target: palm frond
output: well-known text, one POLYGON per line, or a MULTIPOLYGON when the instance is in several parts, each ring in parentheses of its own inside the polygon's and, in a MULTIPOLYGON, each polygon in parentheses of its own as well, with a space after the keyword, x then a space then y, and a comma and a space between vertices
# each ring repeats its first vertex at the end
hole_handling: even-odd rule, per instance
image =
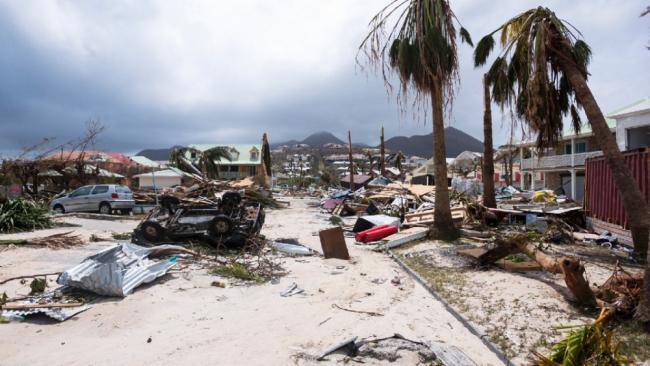
POLYGON ((579 132, 580 126, 579 109, 581 105, 575 97, 575 92, 564 74, 561 64, 567 60, 574 63, 582 71, 584 78, 588 76, 587 68, 591 58, 591 50, 581 37, 580 32, 567 22, 557 17, 554 12, 544 7, 538 7, 524 12, 510 19, 495 31, 485 36, 477 45, 474 56, 476 67, 484 65, 494 46, 494 34, 500 32, 501 52, 488 71, 488 80, 492 89, 493 100, 502 108, 509 107, 525 122, 527 127, 537 136, 537 146, 541 148, 553 146, 558 140, 563 130, 563 118, 570 117, 574 129, 579 132))
POLYGON ((493 36, 491 34, 482 38, 477 45, 475 49, 474 56, 474 62, 476 67, 481 66, 485 64, 488 58, 494 47, 495 43, 493 36))
POLYGON ((462 41, 468 44, 473 47, 474 46, 470 34, 465 28, 461 27, 459 33, 462 41))

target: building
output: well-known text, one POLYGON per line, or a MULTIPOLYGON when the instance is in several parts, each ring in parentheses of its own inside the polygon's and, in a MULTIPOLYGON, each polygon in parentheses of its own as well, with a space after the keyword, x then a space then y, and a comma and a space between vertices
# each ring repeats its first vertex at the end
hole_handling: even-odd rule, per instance
POLYGON ((625 108, 614 113, 608 116, 616 121, 616 137, 618 146, 621 151, 630 150, 650 146, 650 97, 646 97, 625 108))
POLYGON ((138 180, 138 187, 143 188, 165 188, 183 185, 189 182, 193 181, 192 175, 175 168, 164 169, 166 170, 153 171, 153 172, 134 175, 133 178, 138 180))
MULTIPOLYGON (((570 198, 577 201, 582 201, 584 197, 584 183, 585 159, 601 156, 603 154, 589 124, 585 123, 578 134, 570 130, 565 130, 555 147, 540 152, 533 141, 522 142, 516 145, 519 150, 522 178, 520 182, 520 188, 533 190, 541 188, 551 189, 565 194, 570 198)), ((620 150, 626 150, 633 146, 640 147, 647 142, 650 123, 650 98, 645 98, 608 114, 606 121, 612 133, 616 135, 620 150)))
MULTIPOLYGON (((262 159, 261 154, 262 148, 261 144, 193 144, 188 147, 201 151, 205 151, 217 147, 225 147, 229 148, 232 160, 229 161, 225 159, 214 162, 219 166, 219 177, 225 179, 241 179, 254 176, 261 172, 262 166, 262 159)), ((188 159, 195 161, 198 157, 189 153, 188 159)))

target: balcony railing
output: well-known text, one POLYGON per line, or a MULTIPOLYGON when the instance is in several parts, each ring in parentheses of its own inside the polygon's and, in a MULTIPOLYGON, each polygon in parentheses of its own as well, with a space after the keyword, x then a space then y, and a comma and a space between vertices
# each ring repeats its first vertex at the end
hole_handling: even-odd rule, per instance
MULTIPOLYGON (((572 154, 567 154, 565 155, 555 155, 551 156, 535 157, 522 160, 521 166, 521 170, 555 169, 562 168, 572 168, 572 154)), ((592 157, 601 156, 603 151, 594 151, 590 152, 574 154, 574 161, 573 166, 578 167, 583 167, 586 159, 592 157)))

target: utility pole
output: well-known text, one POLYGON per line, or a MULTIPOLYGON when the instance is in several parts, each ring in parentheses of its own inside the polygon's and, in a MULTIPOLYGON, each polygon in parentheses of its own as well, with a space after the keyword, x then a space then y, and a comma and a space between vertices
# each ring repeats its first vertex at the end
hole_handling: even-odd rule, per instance
POLYGON ((354 190, 353 186, 354 178, 353 180, 354 174, 353 157, 352 152, 351 133, 350 129, 348 132, 349 148, 349 189, 354 190))
POLYGON ((380 171, 382 176, 385 176, 385 154, 384 133, 384 129, 383 124, 381 128, 380 143, 380 171))

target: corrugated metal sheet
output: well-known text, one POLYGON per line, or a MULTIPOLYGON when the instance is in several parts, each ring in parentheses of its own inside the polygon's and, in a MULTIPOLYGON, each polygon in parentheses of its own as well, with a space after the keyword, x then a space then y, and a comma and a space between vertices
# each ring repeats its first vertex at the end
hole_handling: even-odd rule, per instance
POLYGON ((148 248, 129 243, 123 243, 104 250, 87 258, 83 262, 61 274, 57 281, 59 284, 90 291, 102 295, 123 297, 128 295, 138 286, 144 283, 148 283, 163 275, 177 263, 171 260, 161 261, 153 261, 146 258, 153 251, 165 248, 176 248, 183 250, 182 246, 164 245, 148 248))
MULTIPOLYGON (((600 220, 616 224, 628 228, 628 224, 621 197, 610 170, 606 162, 604 157, 598 157, 585 160, 585 190, 584 207, 588 216, 596 218, 600 220)), ((645 198, 646 202, 650 204, 650 148, 627 151, 623 154, 626 163, 630 169, 633 177, 639 186, 645 198)))
POLYGON ((41 313, 45 314, 49 317, 59 321, 64 321, 69 318, 86 310, 90 309, 90 306, 86 305, 70 308, 40 308, 24 310, 3 310, 1 313, 2 316, 12 319, 22 319, 30 315, 41 313))

